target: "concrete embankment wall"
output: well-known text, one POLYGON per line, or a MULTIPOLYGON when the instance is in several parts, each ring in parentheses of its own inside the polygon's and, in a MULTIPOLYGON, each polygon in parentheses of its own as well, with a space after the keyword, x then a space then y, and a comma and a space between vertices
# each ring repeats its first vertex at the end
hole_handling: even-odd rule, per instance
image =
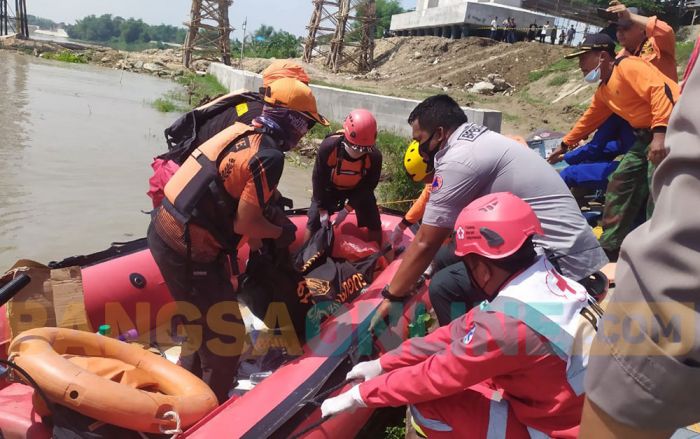
MULTIPOLYGON (((350 111, 356 108, 364 108, 373 112, 377 119, 380 129, 390 131, 400 135, 410 136, 411 130, 406 120, 410 113, 420 101, 385 96, 315 85, 310 85, 316 98, 319 110, 323 115, 331 120, 339 122, 343 120, 350 111)), ((209 69, 209 73, 216 77, 220 83, 230 90, 245 89, 253 91, 259 89, 262 85, 262 77, 257 74, 240 70, 218 63, 212 63, 209 69)), ((492 130, 500 132, 501 126, 501 112, 493 110, 478 109, 463 107, 470 122, 481 124, 492 130)))

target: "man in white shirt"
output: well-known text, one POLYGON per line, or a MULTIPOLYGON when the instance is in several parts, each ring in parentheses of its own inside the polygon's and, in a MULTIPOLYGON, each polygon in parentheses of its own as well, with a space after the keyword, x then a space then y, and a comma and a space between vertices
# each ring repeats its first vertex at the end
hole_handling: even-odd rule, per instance
POLYGON ((540 43, 545 43, 545 39, 548 34, 550 29, 550 25, 549 21, 545 21, 547 22, 542 26, 540 34, 540 43))

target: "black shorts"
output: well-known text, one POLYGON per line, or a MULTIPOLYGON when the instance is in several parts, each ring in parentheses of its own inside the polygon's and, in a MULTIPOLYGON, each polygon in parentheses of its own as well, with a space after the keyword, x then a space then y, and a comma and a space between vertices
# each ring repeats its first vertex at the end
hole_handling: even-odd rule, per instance
MULTIPOLYGON (((381 230, 381 220, 375 196, 365 192, 343 191, 335 190, 330 195, 330 202, 325 203, 324 207, 328 210, 329 215, 337 212, 344 207, 346 200, 352 206, 356 214, 358 227, 366 227, 370 230, 381 230)), ((312 199, 308 212, 307 230, 314 232, 320 228, 320 216, 319 211, 320 205, 318 201, 312 199)))

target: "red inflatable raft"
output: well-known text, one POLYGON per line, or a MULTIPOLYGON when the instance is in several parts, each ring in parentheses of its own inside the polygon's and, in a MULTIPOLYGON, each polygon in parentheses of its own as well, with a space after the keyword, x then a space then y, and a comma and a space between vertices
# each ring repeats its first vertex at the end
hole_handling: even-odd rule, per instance
MULTIPOLYGON (((381 300, 380 290, 389 282, 401 262, 399 257, 387 266, 355 301, 345 305, 321 325, 320 334, 309 340, 303 347, 303 354, 278 368, 268 377, 241 396, 232 398, 183 433, 181 437, 205 438, 216 437, 235 437, 256 438, 293 436, 320 419, 319 406, 313 403, 316 396, 326 393, 343 382, 345 375, 360 358, 375 357, 381 352, 398 345, 406 334, 409 321, 427 306, 427 290, 426 286, 408 303, 398 325, 373 339, 367 330, 371 317, 381 300)), ((142 334, 147 333, 169 317, 173 307, 168 305, 172 299, 143 239, 129 243, 116 245, 105 251, 87 256, 72 257, 53 264, 51 268, 81 266, 85 305, 90 323, 94 328, 117 317, 121 329, 131 324, 142 334)), ((48 438, 50 429, 43 424, 32 408, 31 388, 20 384, 10 384, 0 377, 0 406, 10 408, 0 411, 0 429, 6 437, 48 438)), ((369 408, 350 414, 337 416, 305 434, 306 438, 353 438, 363 427, 373 412, 369 408)), ((366 239, 366 234, 355 226, 353 215, 336 229, 336 236, 366 239)), ((387 236, 401 219, 399 215, 382 213, 382 226, 387 236)), ((290 217, 299 227, 297 247, 306 221, 304 211, 295 211, 290 217)), ((6 310, 0 308, 0 343, 7 332, 6 310)), ((409 243, 413 233, 406 231, 403 244, 409 243)), ((7 344, 0 346, 0 359, 6 352, 7 344)), ((241 249, 240 255, 247 255, 247 249, 241 249)), ((242 270, 245 261, 239 261, 242 270)), ((329 392, 339 393, 343 388, 329 392)))

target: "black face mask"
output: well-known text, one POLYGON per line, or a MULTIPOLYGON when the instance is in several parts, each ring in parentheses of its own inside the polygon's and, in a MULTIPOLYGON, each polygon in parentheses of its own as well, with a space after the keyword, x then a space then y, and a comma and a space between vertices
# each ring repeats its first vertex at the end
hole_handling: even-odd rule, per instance
POLYGON ((439 148, 436 148, 432 151, 430 151, 430 143, 435 134, 435 130, 425 142, 419 144, 419 153, 424 159, 427 164, 426 174, 434 173, 434 160, 439 148))

